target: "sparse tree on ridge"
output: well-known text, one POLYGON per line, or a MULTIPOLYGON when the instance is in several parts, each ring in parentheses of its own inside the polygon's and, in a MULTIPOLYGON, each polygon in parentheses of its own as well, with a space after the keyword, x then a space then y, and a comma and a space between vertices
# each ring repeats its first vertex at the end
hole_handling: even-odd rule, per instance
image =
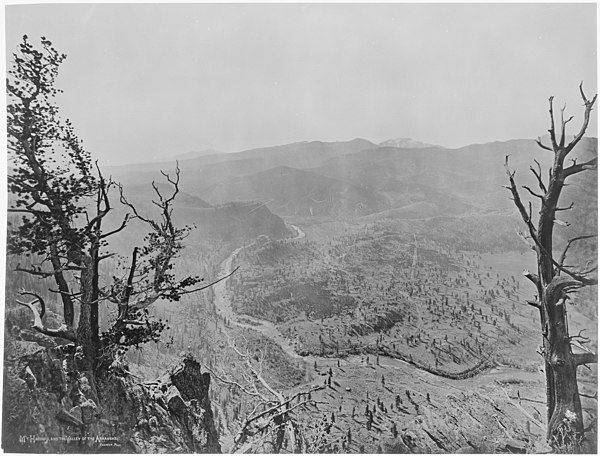
POLYGON ((539 215, 536 222, 531 202, 527 203, 522 198, 515 180, 515 172, 510 170, 508 155, 505 165, 510 185, 507 186, 527 228, 526 238, 532 240, 532 249, 536 252, 538 273, 525 271, 524 275, 537 287, 536 299, 527 302, 539 310, 541 329, 543 339, 542 352, 545 362, 548 425, 547 436, 549 443, 557 446, 570 445, 576 449, 584 434, 583 419, 577 380, 577 368, 581 365, 597 362, 597 354, 591 352, 573 353, 572 346, 573 342, 586 340, 580 336, 570 336, 568 328, 566 304, 570 293, 587 286, 597 285, 597 265, 579 270, 565 264, 569 249, 576 243, 596 236, 596 234, 582 235, 571 238, 560 250, 556 250, 554 244, 554 225, 559 222, 556 216, 558 212, 570 210, 574 204, 563 207, 559 206, 559 199, 567 181, 577 174, 597 168, 597 156, 585 162, 578 163, 576 159, 571 160, 571 164, 565 167, 565 160, 586 133, 592 110, 597 98, 588 99, 580 84, 580 93, 585 107, 583 123, 579 131, 569 143, 566 138, 566 127, 573 117, 564 119, 564 107, 561 111, 558 129, 555 125, 552 96, 549 100, 550 126, 550 145, 546 145, 538 138, 537 143, 541 148, 553 154, 553 164, 546 179, 537 160, 536 167, 530 167, 539 189, 534 190, 527 186, 521 187, 539 201, 539 215))
POLYGON ((160 210, 160 219, 154 220, 138 212, 133 204, 126 200, 121 187, 103 175, 76 135, 70 122, 61 120, 53 99, 60 91, 53 86, 60 67, 66 56, 57 52, 46 38, 41 38, 41 48, 36 50, 25 35, 14 56, 7 80, 7 121, 9 164, 8 188, 13 196, 8 212, 21 216, 19 222, 9 225, 8 253, 27 257, 25 266, 18 265, 16 270, 36 277, 54 280, 56 289, 50 289, 62 303, 62 324, 54 329, 45 323, 46 304, 36 290, 24 290, 20 293, 33 299, 16 301, 31 310, 33 317, 33 328, 42 334, 72 342, 77 350, 78 369, 93 381, 103 360, 112 362, 119 349, 158 339, 165 323, 151 320, 147 307, 158 299, 178 300, 184 294, 197 291, 211 285, 198 286, 203 279, 192 275, 179 280, 172 271, 173 261, 183 247, 182 243, 191 227, 176 227, 172 221, 173 202, 179 191, 179 167, 174 176, 162 173, 172 190, 168 196, 153 183, 156 198, 153 202, 160 210), (126 228, 133 218, 142 222, 150 229, 142 245, 132 248, 131 258, 112 280, 101 277, 99 264, 115 254, 108 250, 108 238, 126 228), (112 208, 111 192, 119 189, 120 200, 130 212, 123 220, 107 228, 103 224, 112 208), (99 305, 112 302, 119 314, 104 334, 100 333, 98 314, 99 305), (75 322, 76 309, 80 318, 75 322))

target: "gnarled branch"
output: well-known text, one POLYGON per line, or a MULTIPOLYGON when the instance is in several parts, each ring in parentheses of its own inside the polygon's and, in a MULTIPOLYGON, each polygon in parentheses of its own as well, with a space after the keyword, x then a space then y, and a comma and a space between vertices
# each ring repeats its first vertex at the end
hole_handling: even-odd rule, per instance
POLYGON ((572 271, 566 268, 557 262, 553 257, 544 247, 536 237, 532 237, 541 253, 545 255, 549 258, 551 262, 558 270, 563 272, 582 284, 583 285, 597 285, 599 280, 586 277, 584 276, 592 272, 597 268, 590 269, 592 270, 582 272, 578 272, 572 271))
POLYGON ((586 331, 586 329, 581 329, 578 334, 574 336, 570 336, 569 339, 569 340, 580 339, 580 343, 586 343, 590 341, 590 338, 582 335, 583 331, 586 331))
POLYGON ((578 236, 574 238, 568 240, 568 241, 562 253, 558 262, 559 266, 563 266, 567 255, 568 250, 571 246, 574 243, 578 241, 593 238, 598 236, 594 234, 592 235, 588 235, 578 236))
POLYGON ((577 144, 583 137, 589 125, 590 115, 594 105, 597 98, 597 93, 590 101, 586 96, 583 90, 583 80, 579 87, 581 96, 585 106, 584 119, 583 123, 579 132, 569 144, 564 149, 564 156, 566 156, 577 144))
POLYGON ((568 293, 574 289, 582 288, 584 285, 581 281, 570 279, 564 276, 555 276, 552 280, 546 287, 546 295, 548 301, 558 301, 558 299, 562 298, 564 293, 568 293))
POLYGON ((511 172, 508 164, 509 162, 509 155, 506 155, 505 160, 505 166, 506 172, 509 178, 510 186, 506 187, 510 190, 513 197, 513 200, 519 211, 523 220, 526 224, 529 230, 531 236, 537 243, 537 234, 536 229, 531 219, 530 215, 523 204, 514 179, 514 172, 511 172))
POLYGON ((63 325, 56 329, 48 328, 45 325, 42 320, 45 313, 45 304, 43 299, 35 293, 29 292, 21 292, 20 295, 31 295, 36 298, 30 302, 25 302, 18 300, 14 300, 19 304, 29 308, 33 314, 34 320, 32 327, 37 331, 48 336, 61 338, 76 342, 77 339, 74 330, 66 325, 63 325), (39 302, 41 307, 41 312, 33 305, 37 302, 39 302))

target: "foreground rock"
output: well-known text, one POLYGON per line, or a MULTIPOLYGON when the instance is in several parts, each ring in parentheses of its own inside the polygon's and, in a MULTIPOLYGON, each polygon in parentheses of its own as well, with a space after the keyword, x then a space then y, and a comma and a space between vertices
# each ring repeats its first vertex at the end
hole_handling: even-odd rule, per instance
POLYGON ((220 449, 208 395, 210 380, 209 374, 201 372, 200 365, 191 357, 185 357, 167 373, 155 382, 141 383, 122 371, 109 373, 95 388, 88 384, 87 379, 72 369, 73 355, 61 347, 43 348, 33 342, 16 341, 11 349, 12 356, 7 360, 4 373, 4 420, 2 446, 5 452, 58 453, 131 453, 135 452, 154 453, 218 453, 220 449))

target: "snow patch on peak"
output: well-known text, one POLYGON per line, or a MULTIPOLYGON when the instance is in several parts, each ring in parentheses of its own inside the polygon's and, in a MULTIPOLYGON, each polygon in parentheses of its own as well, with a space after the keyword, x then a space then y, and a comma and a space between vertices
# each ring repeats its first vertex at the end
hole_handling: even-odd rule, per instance
POLYGON ((398 138, 394 139, 390 139, 383 142, 378 145, 384 147, 409 148, 419 148, 442 147, 436 145, 425 143, 409 138, 398 138))

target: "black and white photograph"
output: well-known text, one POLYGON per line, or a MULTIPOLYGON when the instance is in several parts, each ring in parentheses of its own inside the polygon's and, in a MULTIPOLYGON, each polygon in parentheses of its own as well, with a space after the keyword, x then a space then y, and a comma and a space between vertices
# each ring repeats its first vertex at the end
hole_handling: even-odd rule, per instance
POLYGON ((598 109, 597 3, 60 3, 15 1, 4 4, 6 146, 2 168, 3 320, 1 450, 6 453, 51 454, 196 453, 597 454, 598 384, 598 181, 597 177, 598 109))

